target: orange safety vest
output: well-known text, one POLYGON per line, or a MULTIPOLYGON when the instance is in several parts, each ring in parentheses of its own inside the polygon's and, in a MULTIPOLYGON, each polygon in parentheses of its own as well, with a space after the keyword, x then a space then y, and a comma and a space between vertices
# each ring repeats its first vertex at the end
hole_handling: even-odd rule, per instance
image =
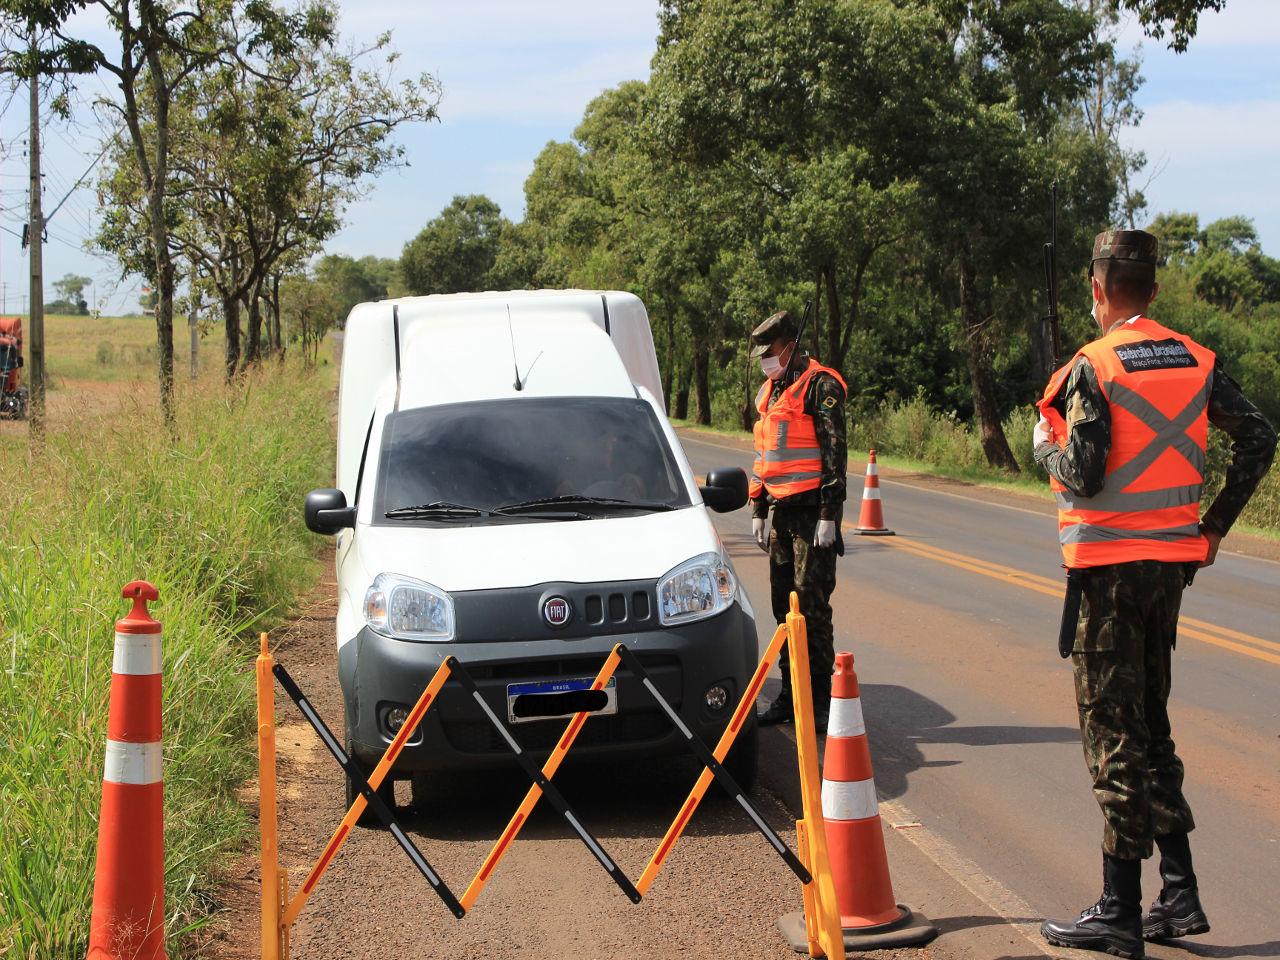
POLYGON ((754 441, 756 454, 750 486, 750 498, 758 499, 763 490, 778 499, 819 488, 821 480, 821 456, 812 416, 804 412, 804 394, 813 376, 824 373, 834 377, 844 390, 848 390, 840 374, 810 359, 808 366, 792 385, 785 390, 770 408, 769 401, 773 386, 773 380, 766 380, 757 395, 756 404, 760 417, 754 426, 754 441))
MULTIPOLYGON (((1059 510, 1059 538, 1066 566, 1072 569, 1150 559, 1172 562, 1204 560, 1208 545, 1198 529, 1199 503, 1204 474, 1208 427, 1207 413, 1215 353, 1147 318, 1139 316, 1080 349, 1075 356, 1089 359, 1111 413, 1111 448, 1106 462, 1104 488, 1092 497, 1076 496, 1051 476, 1059 510)), ((1052 406, 1075 364, 1075 358, 1053 375, 1038 406, 1059 439, 1070 432, 1062 414, 1052 406)))

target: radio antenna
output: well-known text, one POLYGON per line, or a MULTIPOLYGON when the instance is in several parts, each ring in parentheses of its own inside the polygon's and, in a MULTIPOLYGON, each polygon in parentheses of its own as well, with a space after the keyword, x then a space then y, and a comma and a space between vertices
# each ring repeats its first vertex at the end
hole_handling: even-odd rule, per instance
POLYGON ((507 307, 509 334, 511 345, 513 361, 513 366, 515 374, 514 389, 521 392, 523 388, 518 368, 518 361, 514 339, 514 335, 510 307, 508 303, 507 307))

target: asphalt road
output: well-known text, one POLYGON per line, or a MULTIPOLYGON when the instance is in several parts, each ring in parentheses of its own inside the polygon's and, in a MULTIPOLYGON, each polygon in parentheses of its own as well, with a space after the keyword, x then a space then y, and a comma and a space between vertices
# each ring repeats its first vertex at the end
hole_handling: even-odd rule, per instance
MULTIPOLYGON (((1009 951, 1034 955, 1039 917, 1073 917, 1100 892, 1101 818, 1087 782, 1076 723, 1070 669, 1055 649, 1063 586, 1051 503, 918 476, 881 475, 882 511, 893 537, 856 536, 865 463, 852 461, 844 543, 834 600, 836 649, 854 652, 883 819, 921 825, 905 831, 923 858, 912 868, 918 890, 935 870, 938 883, 958 883, 1024 935, 1009 951)), ((1204 901, 1213 929, 1209 934, 1173 945, 1150 945, 1148 956, 1280 957, 1280 869, 1280 711, 1275 690, 1280 671, 1280 562, 1235 551, 1244 538, 1234 535, 1185 596, 1170 706, 1174 736, 1187 768, 1186 792, 1199 822, 1191 840, 1204 901)), ((746 510, 720 516, 716 522, 755 608, 762 645, 772 632, 765 556, 753 542, 746 510)), ((682 443, 697 474, 721 465, 751 466, 749 441, 681 430, 682 443)), ((784 777, 785 750, 769 752, 766 776, 784 777)), ((1160 884, 1153 860, 1144 873, 1144 900, 1154 896, 1160 884)))

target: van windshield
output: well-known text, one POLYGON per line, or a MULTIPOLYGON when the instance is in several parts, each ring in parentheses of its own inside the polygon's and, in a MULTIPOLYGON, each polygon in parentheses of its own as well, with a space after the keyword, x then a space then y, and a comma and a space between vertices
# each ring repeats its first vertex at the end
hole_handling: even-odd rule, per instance
POLYGON ((401 411, 390 415, 383 435, 373 513, 375 523, 463 523, 595 518, 674 509, 691 503, 674 457, 651 407, 639 399, 597 398, 537 398, 474 402, 401 411))

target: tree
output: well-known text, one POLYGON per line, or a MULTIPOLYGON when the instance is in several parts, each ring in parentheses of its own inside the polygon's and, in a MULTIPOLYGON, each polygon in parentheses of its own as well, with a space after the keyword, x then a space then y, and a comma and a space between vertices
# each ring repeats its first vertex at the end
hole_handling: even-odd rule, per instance
MULTIPOLYGON (((48 31, 62 51, 73 52, 112 76, 121 94, 120 101, 104 101, 126 131, 138 172, 139 186, 147 207, 151 261, 146 274, 157 288, 156 320, 160 393, 167 420, 172 416, 173 366, 172 321, 176 271, 170 246, 165 208, 169 178, 169 109, 173 98, 196 73, 228 52, 227 40, 220 26, 234 16, 233 0, 198 0, 189 6, 175 7, 151 0, 53 0, 4 0, 3 12, 48 31), (69 34, 80 25, 73 16, 93 5, 102 9, 120 45, 117 55, 109 55, 104 48, 69 34), (142 100, 150 100, 155 122, 144 124, 142 100)), ((303 21, 287 20, 267 4, 250 1, 244 8, 246 17, 255 24, 264 42, 281 42, 292 37, 303 21)))
MULTIPOLYGON (((173 100, 170 111, 180 119, 171 142, 172 166, 168 239, 174 251, 194 264, 221 304, 226 332, 226 376, 260 357, 263 303, 272 304, 266 347, 275 354, 283 349, 276 291, 279 274, 302 262, 339 228, 344 206, 367 189, 370 177, 403 162, 403 150, 390 136, 402 122, 434 119, 439 86, 429 75, 397 82, 387 34, 365 48, 340 48, 332 33, 333 7, 319 2, 304 11, 307 28, 289 44, 262 44, 255 33, 229 25, 230 53, 215 66, 201 72, 173 100), (242 307, 248 318, 245 350, 241 351, 240 319, 242 307)), ((140 205, 138 169, 129 153, 117 153, 102 182, 112 199, 99 242, 125 260, 136 259, 142 244, 138 221, 147 222, 150 212, 140 205)))
POLYGON ((58 298, 46 305, 49 312, 77 315, 87 315, 90 307, 84 297, 84 289, 92 283, 91 278, 83 277, 68 273, 60 280, 52 283, 58 298))
POLYGON ((458 196, 405 247, 400 258, 400 274, 409 292, 416 295, 484 290, 492 286, 492 273, 497 257, 499 240, 508 222, 502 216, 498 205, 483 195, 458 196))

